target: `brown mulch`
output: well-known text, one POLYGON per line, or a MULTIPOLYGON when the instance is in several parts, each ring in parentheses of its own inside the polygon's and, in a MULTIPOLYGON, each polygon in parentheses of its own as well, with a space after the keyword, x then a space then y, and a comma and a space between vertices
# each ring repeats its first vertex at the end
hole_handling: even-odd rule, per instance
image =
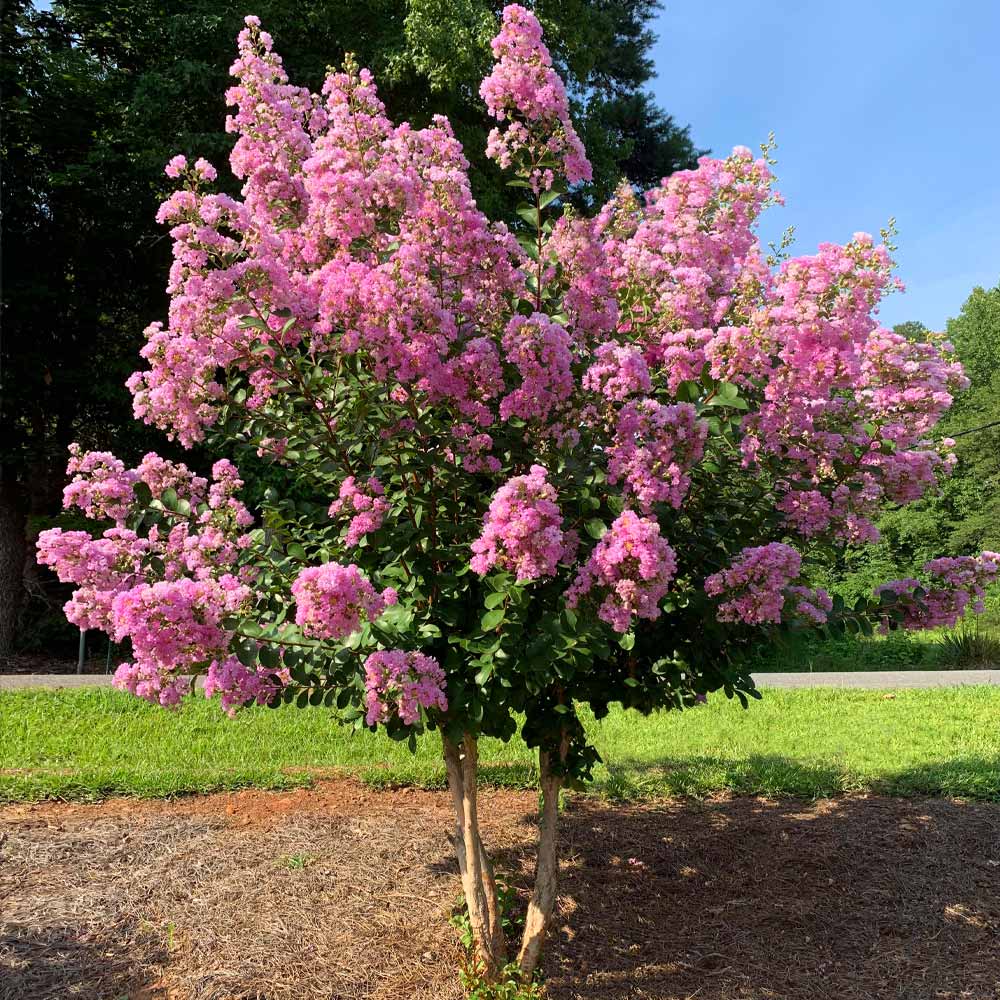
MULTIPOLYGON (((113 800, 99 805, 44 804, 0 807, 0 999, 5 1000, 316 1000, 459 999, 456 938, 447 921, 460 888, 444 832, 452 820, 446 795, 412 790, 374 791, 352 781, 329 781, 312 790, 283 793, 246 792, 162 801, 113 800)), ((996 1000, 1000 995, 1000 806, 848 796, 814 803, 741 798, 615 806, 579 797, 564 812, 559 928, 549 948, 548 983, 552 1000, 873 1000, 996 1000)), ((520 886, 529 881, 536 800, 531 794, 496 791, 483 795, 484 824, 499 865, 520 886)))

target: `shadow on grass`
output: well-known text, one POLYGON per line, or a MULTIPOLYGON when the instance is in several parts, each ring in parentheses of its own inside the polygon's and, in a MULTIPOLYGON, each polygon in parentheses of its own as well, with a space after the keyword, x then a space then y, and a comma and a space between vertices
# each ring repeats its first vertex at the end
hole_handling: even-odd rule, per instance
MULTIPOLYGON (((367 785, 376 789, 389 789, 415 785, 422 788, 436 790, 448 787, 443 766, 438 769, 409 772, 402 768, 370 768, 360 772, 359 777, 367 785)), ((521 762, 507 763, 479 763, 479 776, 481 784, 485 787, 502 788, 518 790, 537 788, 538 771, 532 764, 521 762)))
MULTIPOLYGON (((878 779, 867 779, 835 763, 811 762, 778 755, 757 754, 745 757, 709 756, 665 757, 658 761, 619 759, 606 765, 606 771, 585 787, 587 792, 619 802, 632 802, 672 796, 703 797, 720 792, 743 794, 816 798, 859 791, 906 796, 918 795, 1000 800, 1000 758, 964 757, 884 773, 878 779)), ((385 789, 414 785, 432 790, 447 787, 443 769, 409 773, 398 768, 372 768, 361 773, 361 779, 372 788, 385 789)), ((526 762, 480 765, 482 786, 517 790, 537 788, 537 770, 526 762)))
POLYGON ((743 758, 703 755, 674 758, 665 757, 655 762, 620 759, 607 765, 608 778, 594 782, 594 789, 616 801, 632 801, 659 796, 682 795, 701 796, 719 791, 729 791, 739 794, 765 794, 811 796, 829 795, 851 788, 851 777, 844 769, 832 764, 813 764, 775 755, 753 755, 743 758))
POLYGON ((904 769, 887 776, 881 786, 889 794, 907 796, 917 795, 979 799, 991 801, 1000 801, 1000 755, 994 758, 976 757, 956 757, 944 761, 927 763, 904 769))
POLYGON ((89 934, 86 925, 20 926, 8 923, 0 936, 0 1000, 66 1000, 71 997, 111 1000, 167 1000, 167 994, 155 985, 160 970, 169 958, 162 941, 154 940, 133 921, 125 921, 115 926, 113 938, 89 934))

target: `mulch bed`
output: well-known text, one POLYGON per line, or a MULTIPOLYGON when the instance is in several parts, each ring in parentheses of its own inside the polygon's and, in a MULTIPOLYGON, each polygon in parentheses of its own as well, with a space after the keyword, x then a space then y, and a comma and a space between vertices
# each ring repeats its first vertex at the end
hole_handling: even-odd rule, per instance
MULTIPOLYGON (((250 792, 147 802, 119 799, 96 805, 43 804, 0 807, 0 999, 5 1000, 390 1000, 459 1000, 457 945, 447 921, 460 890, 445 832, 451 823, 450 803, 444 794, 411 790, 377 792, 351 781, 329 781, 312 790, 283 793, 250 792)), ((577 797, 564 812, 559 930, 549 948, 548 983, 552 1000, 822 1000, 996 1000, 1000 995, 1000 806, 846 796, 814 803, 740 798, 617 806, 577 797)), ((500 867, 518 885, 529 884, 536 798, 530 794, 496 791, 483 796, 484 823, 500 867)))

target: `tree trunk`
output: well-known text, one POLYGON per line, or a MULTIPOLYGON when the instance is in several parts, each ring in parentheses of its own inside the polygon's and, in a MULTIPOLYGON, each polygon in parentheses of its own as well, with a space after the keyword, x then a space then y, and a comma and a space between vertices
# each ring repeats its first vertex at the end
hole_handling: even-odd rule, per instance
POLYGON ((25 517, 19 487, 14 483, 0 477, 0 656, 10 655, 13 649, 18 619, 23 598, 23 576, 26 552, 25 517))
POLYGON ((481 839, 479 828, 477 794, 478 764, 478 749, 476 739, 466 732, 460 746, 443 735, 444 756, 449 784, 456 816, 456 829, 452 840, 459 866, 481 977, 488 982, 495 981, 506 962, 506 950, 493 867, 481 839))
MULTIPOLYGON (((558 870, 558 801, 563 778, 561 773, 554 773, 552 769, 552 756, 549 751, 540 748, 539 757, 541 801, 539 837, 534 891, 527 912, 522 942, 517 961, 523 981, 530 981, 540 961, 556 898, 558 870)), ((569 742, 564 734, 559 751, 560 764, 565 762, 569 742)))

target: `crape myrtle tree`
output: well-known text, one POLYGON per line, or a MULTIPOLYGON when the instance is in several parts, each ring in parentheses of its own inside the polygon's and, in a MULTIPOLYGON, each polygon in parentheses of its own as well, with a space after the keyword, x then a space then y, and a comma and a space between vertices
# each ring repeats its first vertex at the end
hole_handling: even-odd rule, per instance
POLYGON ((78 587, 66 610, 74 623, 132 641, 133 659, 116 673, 117 685, 160 705, 176 705, 198 674, 228 712, 253 703, 325 706, 343 722, 405 740, 438 729, 455 813, 454 843, 469 913, 479 976, 533 976, 556 895, 559 788, 588 777, 598 757, 579 718, 580 705, 602 718, 613 701, 642 712, 691 707, 712 692, 755 697, 743 652, 778 627, 917 627, 955 619, 998 573, 994 555, 936 561, 849 609, 807 581, 832 546, 875 539, 872 519, 883 504, 916 499, 952 466, 948 442, 931 443, 932 428, 965 380, 948 347, 931 336, 917 343, 878 327, 872 313, 893 282, 888 248, 863 234, 804 258, 769 261, 754 235, 755 220, 774 195, 768 161, 743 148, 673 176, 642 197, 626 185, 591 218, 571 209, 567 193, 585 192, 592 171, 534 15, 512 4, 492 45, 496 63, 480 92, 495 123, 487 149, 524 197, 515 229, 489 222, 471 197, 464 154, 443 117, 421 130, 389 122, 370 74, 349 59, 317 95, 290 84, 256 17, 240 33, 229 128, 238 135, 230 166, 243 185, 240 199, 211 192, 215 167, 176 156, 166 171, 182 184, 159 210, 174 239, 169 324, 148 327, 144 369, 130 378, 136 415, 187 446, 199 442, 221 456, 207 478, 151 453, 134 469, 109 454, 73 450, 65 502, 103 523, 92 533, 51 530, 40 537, 40 559, 78 587), (505 941, 493 867, 479 832, 476 745, 484 735, 509 741, 519 730, 538 755, 541 809, 536 879, 520 944, 505 941), (282 482, 253 513, 239 500, 239 460, 253 454, 273 462, 282 482))

